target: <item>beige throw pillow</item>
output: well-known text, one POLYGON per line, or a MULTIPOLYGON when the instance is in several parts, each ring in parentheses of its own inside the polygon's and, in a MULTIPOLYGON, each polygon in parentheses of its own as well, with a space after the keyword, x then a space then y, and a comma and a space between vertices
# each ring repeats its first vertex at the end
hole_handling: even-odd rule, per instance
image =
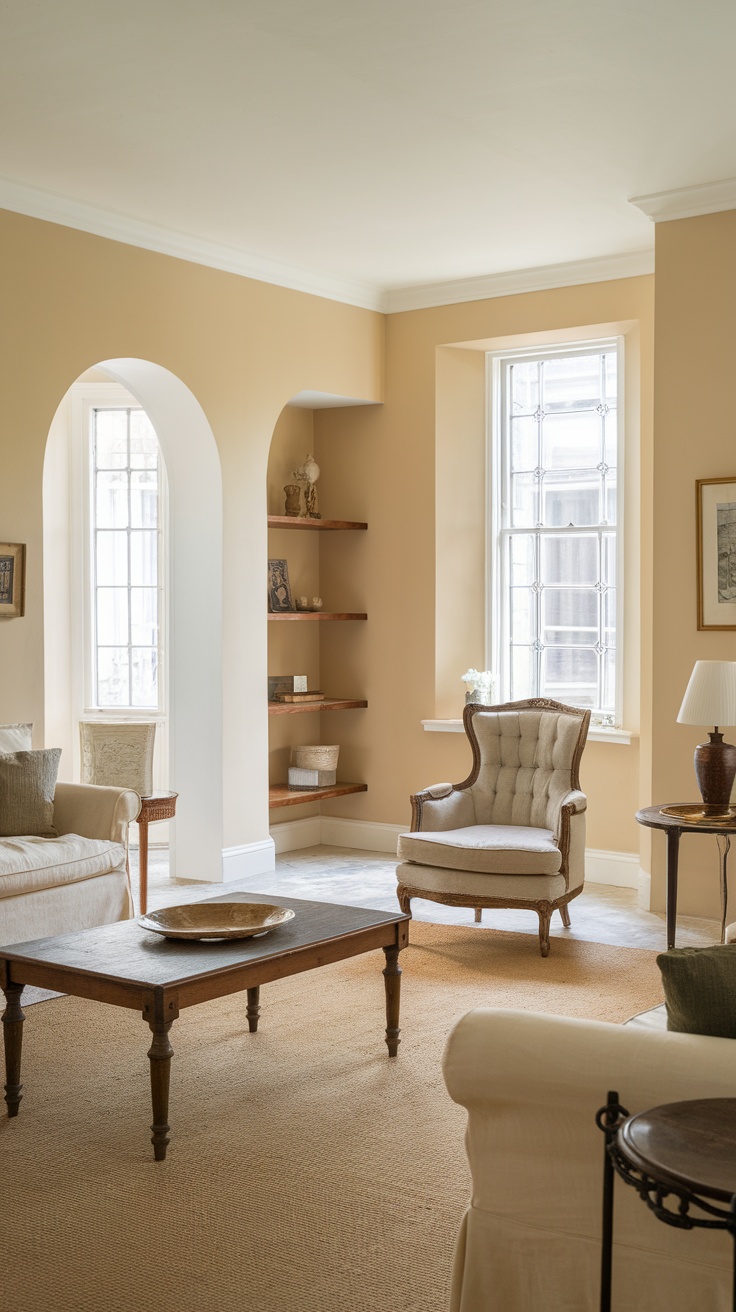
POLYGON ((20 751, 0 755, 0 837, 29 836, 55 837, 58 833, 53 824, 54 796, 61 752, 60 748, 33 751, 20 751))
POLYGON ((24 750, 32 750, 32 723, 17 723, 12 724, 0 725, 0 753, 9 753, 24 750))

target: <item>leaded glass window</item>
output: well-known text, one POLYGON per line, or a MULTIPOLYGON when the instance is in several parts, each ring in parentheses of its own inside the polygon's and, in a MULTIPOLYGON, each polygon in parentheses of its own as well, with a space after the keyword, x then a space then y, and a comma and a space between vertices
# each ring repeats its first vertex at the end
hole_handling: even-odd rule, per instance
POLYGON ((161 591, 159 561, 159 533, 161 513, 161 460, 157 436, 146 413, 139 408, 94 408, 92 412, 92 462, 93 682, 95 705, 101 708, 158 709, 161 701, 159 684, 161 591))
POLYGON ((617 646, 618 628, 617 531, 619 519, 619 346, 615 340, 575 349, 496 357, 497 388, 495 481, 497 485, 497 648, 504 694, 510 701, 536 695, 591 709, 599 723, 615 723, 617 711, 617 646))

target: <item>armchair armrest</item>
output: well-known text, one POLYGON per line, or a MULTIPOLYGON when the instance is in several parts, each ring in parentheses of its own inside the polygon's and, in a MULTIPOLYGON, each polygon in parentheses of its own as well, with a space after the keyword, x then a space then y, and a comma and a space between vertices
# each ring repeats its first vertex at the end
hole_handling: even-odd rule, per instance
POLYGON ((111 840, 127 847, 128 824, 137 818, 140 807, 140 798, 134 790, 83 784, 57 783, 54 798, 54 825, 60 834, 75 833, 84 837, 111 840))
POLYGON ((429 787, 411 797, 412 811, 411 831, 438 831, 458 828, 475 823, 474 806, 471 793, 468 789, 447 783, 441 783, 429 787))

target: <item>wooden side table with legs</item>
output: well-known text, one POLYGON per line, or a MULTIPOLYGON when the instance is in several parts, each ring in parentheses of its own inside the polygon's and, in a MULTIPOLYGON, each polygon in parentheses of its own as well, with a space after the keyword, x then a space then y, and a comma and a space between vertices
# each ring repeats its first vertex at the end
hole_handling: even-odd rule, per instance
POLYGON ((148 864, 148 824, 174 818, 178 793, 170 790, 156 794, 141 797, 141 807, 137 820, 139 828, 139 892, 140 914, 145 914, 147 910, 148 864))

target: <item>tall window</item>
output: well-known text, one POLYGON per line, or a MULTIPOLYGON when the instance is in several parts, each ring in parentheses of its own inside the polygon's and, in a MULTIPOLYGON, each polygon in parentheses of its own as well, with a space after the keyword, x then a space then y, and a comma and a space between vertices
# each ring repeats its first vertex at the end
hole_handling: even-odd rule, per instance
POLYGON ((617 340, 564 348, 493 356, 493 459, 495 503, 494 636, 503 697, 514 700, 531 696, 544 697, 591 709, 598 724, 619 722, 619 688, 620 604, 617 569, 620 504, 619 414, 621 351, 617 340))
POLYGON ((95 708, 161 710, 162 706, 160 635, 162 607, 159 533, 161 525, 162 469, 158 439, 145 410, 131 407, 91 407, 90 493, 91 559, 90 565, 92 646, 91 695, 95 708))

